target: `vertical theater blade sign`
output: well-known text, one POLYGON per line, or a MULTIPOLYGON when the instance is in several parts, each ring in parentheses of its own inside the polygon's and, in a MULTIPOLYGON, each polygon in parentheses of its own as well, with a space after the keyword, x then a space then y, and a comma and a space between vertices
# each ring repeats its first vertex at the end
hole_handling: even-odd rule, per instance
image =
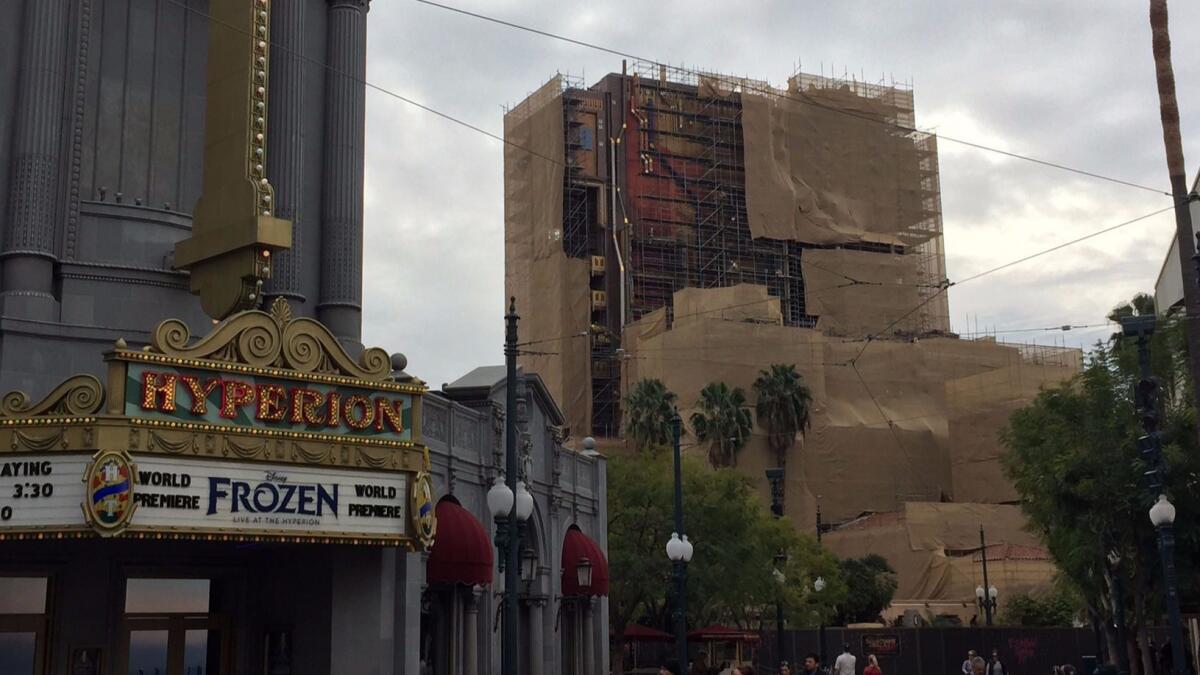
POLYGON ((85 491, 82 506, 86 522, 102 537, 118 536, 127 527, 135 509, 134 494, 137 468, 126 451, 103 450, 96 454, 84 474, 85 491))

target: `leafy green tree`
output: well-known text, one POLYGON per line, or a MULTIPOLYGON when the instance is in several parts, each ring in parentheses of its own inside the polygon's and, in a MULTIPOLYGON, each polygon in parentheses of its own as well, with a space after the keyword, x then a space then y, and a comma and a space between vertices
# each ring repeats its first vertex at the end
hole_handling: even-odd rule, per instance
POLYGON ((642 379, 637 382, 625 399, 626 419, 625 433, 634 441, 637 450, 645 450, 649 448, 670 446, 673 441, 673 432, 672 423, 675 413, 676 394, 667 389, 660 379, 642 379))
POLYGON ((708 456, 710 464, 714 467, 736 466, 737 455, 749 440, 753 425, 750 411, 746 406, 745 394, 741 388, 731 388, 723 382, 709 383, 701 392, 697 410, 690 418, 698 439, 709 444, 708 456))
MULTIPOLYGON (((733 469, 710 470, 698 458, 684 457, 682 470, 684 506, 684 529, 694 547, 694 558, 688 566, 687 618, 690 628, 717 623, 754 630, 773 623, 775 600, 781 600, 791 626, 813 626, 834 616, 833 607, 845 600, 847 590, 836 558, 821 549, 810 536, 799 534, 788 520, 771 518, 748 478, 733 469), (823 576, 829 585, 819 596, 811 588, 816 576, 823 576), (779 568, 783 581, 776 575, 776 556, 781 550, 786 555, 779 568)), ((608 469, 610 590, 609 599, 611 627, 615 637, 631 622, 673 630, 674 582, 664 547, 674 529, 672 457, 667 453, 641 453, 632 456, 611 458, 608 469)), ((618 664, 623 645, 620 639, 614 640, 614 664, 618 664)))
POLYGON ((758 424, 767 431, 769 445, 776 455, 776 466, 785 467, 788 453, 794 444, 797 434, 805 434, 810 429, 812 397, 811 391, 793 365, 773 364, 767 369, 761 371, 753 386, 757 397, 755 412, 758 424))
POLYGON ((1004 602, 1004 611, 999 618, 999 624, 1034 627, 1057 626, 1071 626, 1076 618, 1081 615, 1082 604, 1077 596, 1068 589, 1057 587, 1051 592, 1034 595, 1023 593, 1014 594, 1004 602))
POLYGON ((851 623, 877 622, 883 610, 890 605, 898 586, 896 572, 882 555, 871 554, 861 558, 841 559, 840 564, 842 574, 848 589, 847 597, 839 608, 839 622, 843 625, 851 623))
MULTIPOLYGON (((1130 637, 1138 639, 1147 654, 1145 627, 1161 617, 1161 570, 1154 531, 1146 514, 1154 499, 1146 490, 1143 473, 1146 469, 1136 443, 1142 432, 1131 397, 1138 375, 1135 339, 1116 336, 1097 346, 1089 356, 1082 373, 1068 383, 1043 390, 1031 404, 1013 414, 1002 437, 1009 450, 1004 460, 1006 472, 1015 486, 1032 529, 1038 532, 1065 578, 1082 597, 1091 614, 1111 627, 1114 603, 1122 603, 1130 637), (1110 553, 1120 558, 1116 568, 1107 559, 1110 553), (1120 578, 1123 589, 1117 596, 1114 580, 1120 578)), ((1165 453, 1171 471, 1164 489, 1178 509, 1178 522, 1194 523, 1200 514, 1200 455, 1196 446, 1195 422, 1182 321, 1161 321, 1151 344, 1153 372, 1163 381, 1162 431, 1165 453)), ((1195 562, 1200 559, 1200 528, 1176 528, 1176 560, 1184 594, 1195 591, 1195 562)), ((1110 654, 1117 654, 1116 637, 1109 631, 1110 654)), ((1132 644, 1123 646, 1133 654, 1132 644)))

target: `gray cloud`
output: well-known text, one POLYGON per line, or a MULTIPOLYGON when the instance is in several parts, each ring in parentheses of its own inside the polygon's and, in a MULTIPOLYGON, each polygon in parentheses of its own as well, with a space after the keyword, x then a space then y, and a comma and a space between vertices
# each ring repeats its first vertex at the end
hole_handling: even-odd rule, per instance
MULTIPOLYGON (((1145 2, 1119 0, 1056 2, 765 2, 535 2, 462 0, 462 7, 664 61, 784 83, 798 61, 806 71, 861 72, 873 82, 883 75, 914 81, 919 126, 1164 189, 1167 184, 1145 2)), ((407 353, 412 371, 437 386, 476 365, 502 361, 503 265, 502 149, 499 143, 376 92, 369 92, 364 341, 407 353)), ((370 13, 368 80, 500 134, 504 104, 514 104, 557 71, 586 76, 589 83, 620 67, 620 58, 454 14, 407 0, 375 0, 370 13)), ((1167 198, 942 142, 940 155, 948 269, 953 280, 1167 205, 1167 198)), ((1107 309, 1136 292, 1151 289, 1174 226, 1169 213, 950 290, 952 323, 965 330, 965 315, 977 316, 980 324, 1008 328, 1102 321, 1107 309)), ((1174 60, 1186 140, 1199 137, 1200 84, 1200 43, 1191 27, 1200 24, 1200 4, 1175 1, 1172 6, 1174 60)), ((1057 334, 1011 334, 1011 339, 1089 346, 1108 329, 1057 334)), ((1188 143, 1189 172, 1200 166, 1200 146, 1188 143)))

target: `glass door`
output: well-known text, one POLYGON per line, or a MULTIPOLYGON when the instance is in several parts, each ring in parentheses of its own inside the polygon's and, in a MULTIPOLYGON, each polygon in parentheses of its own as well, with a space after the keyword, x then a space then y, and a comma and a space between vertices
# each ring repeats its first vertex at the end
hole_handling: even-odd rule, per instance
POLYGON ((40 675, 43 671, 46 631, 48 623, 46 614, 48 581, 47 577, 30 577, 0 576, 0 673, 7 675, 40 675))
POLYGON ((210 579, 195 579, 131 578, 127 581, 125 611, 122 623, 122 645, 121 662, 116 672, 121 675, 223 675, 229 672, 228 622, 225 616, 210 611, 210 579))

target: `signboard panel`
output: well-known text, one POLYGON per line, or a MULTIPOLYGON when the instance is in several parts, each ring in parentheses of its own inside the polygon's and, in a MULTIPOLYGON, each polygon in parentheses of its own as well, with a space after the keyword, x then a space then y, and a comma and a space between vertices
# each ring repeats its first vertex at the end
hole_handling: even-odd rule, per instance
POLYGON ((876 634, 872 635, 865 635, 861 638, 863 654, 873 654, 879 657, 892 657, 901 655, 901 640, 899 634, 876 634))
POLYGON ((184 423, 245 428, 262 428, 305 433, 315 433, 393 441, 413 441, 413 395, 408 393, 269 377, 248 373, 234 373, 130 362, 127 368, 125 387, 125 416, 184 423))
MULTIPOLYGON (((134 507, 125 524, 129 531, 228 533, 243 536, 324 537, 378 539, 407 537, 409 510, 409 474, 403 473, 139 455, 134 457, 132 489, 125 485, 123 474, 108 482, 122 486, 122 494, 130 494, 134 507)), ((83 504, 90 499, 99 514, 114 493, 103 479, 84 484, 92 458, 88 456, 41 453, 0 461, 0 531, 17 529, 72 530, 86 528, 83 504)))
POLYGON ((4 457, 0 461, 0 528, 20 527, 25 528, 59 528, 64 526, 83 527, 85 523, 81 507, 84 493, 83 476, 91 458, 85 455, 68 455, 40 454, 4 457))
POLYGON ((129 526, 131 530, 152 529, 156 531, 189 530, 250 532, 269 535, 353 535, 367 537, 401 536, 407 532, 407 474, 357 470, 180 459, 141 456, 136 458, 138 479, 134 499, 137 507, 129 526))

